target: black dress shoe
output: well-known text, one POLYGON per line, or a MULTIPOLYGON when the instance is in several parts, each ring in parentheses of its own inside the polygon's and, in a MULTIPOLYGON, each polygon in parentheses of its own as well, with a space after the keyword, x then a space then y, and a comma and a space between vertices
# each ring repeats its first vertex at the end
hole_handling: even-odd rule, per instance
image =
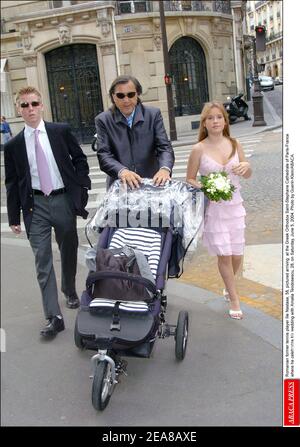
POLYGON ((54 337, 57 333, 63 331, 65 328, 64 322, 63 318, 59 318, 56 316, 50 319, 49 318, 49 322, 40 332, 41 336, 45 337, 46 338, 54 337))
POLYGON ((69 295, 65 295, 66 299, 66 306, 71 309, 75 309, 79 307, 80 303, 79 299, 76 292, 74 294, 67 296, 69 295))

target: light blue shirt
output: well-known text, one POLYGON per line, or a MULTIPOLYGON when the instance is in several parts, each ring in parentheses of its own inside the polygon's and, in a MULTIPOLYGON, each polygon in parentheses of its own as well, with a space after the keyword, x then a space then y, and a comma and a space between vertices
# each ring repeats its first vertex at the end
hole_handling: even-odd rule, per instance
POLYGON ((134 115, 135 113, 135 108, 132 113, 128 117, 124 115, 122 115, 126 118, 128 127, 130 127, 131 129, 133 122, 134 115))

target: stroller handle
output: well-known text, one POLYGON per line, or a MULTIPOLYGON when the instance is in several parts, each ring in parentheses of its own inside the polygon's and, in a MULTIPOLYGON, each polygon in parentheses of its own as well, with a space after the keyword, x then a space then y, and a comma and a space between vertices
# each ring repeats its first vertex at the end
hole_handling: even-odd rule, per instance
POLYGON ((93 272, 88 275, 86 282, 86 287, 88 288, 92 286, 96 281, 103 279, 112 278, 116 278, 125 280, 129 280, 141 284, 154 294, 156 294, 157 290, 155 284, 149 280, 140 276, 126 273, 127 272, 98 271, 100 272, 93 272))

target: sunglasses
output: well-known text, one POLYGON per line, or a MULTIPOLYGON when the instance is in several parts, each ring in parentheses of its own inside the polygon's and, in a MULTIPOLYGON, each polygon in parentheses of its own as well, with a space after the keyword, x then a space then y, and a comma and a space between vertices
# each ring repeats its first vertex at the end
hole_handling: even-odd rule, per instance
POLYGON ((115 94, 118 99, 123 99, 127 96, 128 98, 132 98, 138 93, 136 92, 129 92, 125 94, 120 92, 116 93, 115 94))
POLYGON ((40 102, 38 101, 33 101, 30 103, 26 102, 24 102, 20 103, 20 107, 23 108, 28 108, 31 103, 31 105, 32 107, 36 107, 40 105, 40 102))

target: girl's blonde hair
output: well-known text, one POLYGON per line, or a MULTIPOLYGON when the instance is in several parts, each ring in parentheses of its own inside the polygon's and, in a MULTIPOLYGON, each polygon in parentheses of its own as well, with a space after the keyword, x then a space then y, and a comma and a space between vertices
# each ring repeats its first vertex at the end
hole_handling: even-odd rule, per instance
POLYGON ((218 108, 223 116, 225 121, 225 125, 223 131, 223 136, 229 139, 232 145, 232 151, 229 157, 229 159, 234 155, 237 149, 237 140, 231 137, 230 134, 229 120, 228 115, 222 103, 217 102, 213 101, 214 102, 209 102, 205 103, 200 116, 200 126, 198 138, 199 142, 205 139, 208 135, 207 131, 205 127, 205 122, 212 108, 218 108))

